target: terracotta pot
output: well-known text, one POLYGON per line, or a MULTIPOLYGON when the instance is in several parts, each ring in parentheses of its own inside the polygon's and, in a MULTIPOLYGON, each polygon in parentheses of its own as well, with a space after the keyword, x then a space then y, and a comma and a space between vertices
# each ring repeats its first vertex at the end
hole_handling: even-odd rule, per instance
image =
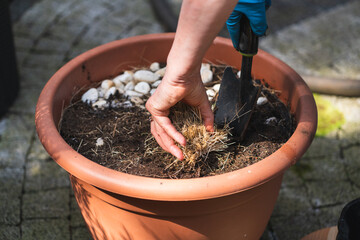
MULTIPOLYGON (((83 216, 93 237, 99 239, 259 239, 263 232, 269 219, 277 198, 284 171, 299 160, 310 144, 316 131, 317 115, 315 103, 311 92, 299 75, 281 61, 263 51, 259 51, 254 60, 253 73, 256 78, 263 79, 273 88, 281 91, 280 99, 289 106, 296 117, 297 126, 294 134, 279 150, 265 159, 248 167, 233 172, 211 177, 177 180, 150 178, 130 175, 112 170, 95 163, 79 154, 68 145, 59 134, 57 127, 64 107, 68 105, 71 98, 78 90, 92 83, 115 76, 121 72, 134 66, 148 66, 152 61, 165 62, 174 38, 174 34, 154 34, 125 39, 109 43, 91 50, 75 58, 59 70, 49 81, 41 93, 36 110, 36 126, 40 140, 53 159, 69 173, 75 194, 83 216)), ((231 41, 223 38, 217 38, 207 53, 204 61, 219 64, 225 64, 240 68, 241 63, 239 54, 233 49, 231 41)))

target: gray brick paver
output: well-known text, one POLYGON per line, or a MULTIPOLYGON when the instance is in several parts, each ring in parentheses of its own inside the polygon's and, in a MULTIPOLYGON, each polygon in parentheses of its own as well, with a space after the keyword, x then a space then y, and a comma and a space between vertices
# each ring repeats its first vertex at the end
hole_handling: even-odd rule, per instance
POLYGON ((26 193, 23 196, 22 211, 23 215, 23 219, 27 219, 52 218, 67 218, 69 215, 69 188, 59 188, 59 189, 26 193))

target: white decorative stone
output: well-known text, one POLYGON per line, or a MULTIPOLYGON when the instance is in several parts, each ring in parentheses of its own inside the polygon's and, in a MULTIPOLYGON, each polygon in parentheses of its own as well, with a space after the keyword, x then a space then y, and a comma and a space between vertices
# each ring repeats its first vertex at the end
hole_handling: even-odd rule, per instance
POLYGON ((162 68, 156 71, 155 74, 162 78, 163 77, 164 77, 166 71, 166 67, 165 67, 163 68, 162 68))
POLYGON ((207 69, 205 69, 201 71, 201 78, 203 83, 205 84, 211 82, 213 78, 213 74, 211 70, 207 69))
POLYGON ((146 70, 137 70, 134 75, 134 79, 137 81, 143 82, 152 83, 158 80, 159 80, 160 76, 150 71, 146 70))
POLYGON ((150 95, 153 95, 155 93, 156 89, 151 89, 150 91, 150 95))
POLYGON ((121 106, 125 108, 128 108, 133 106, 133 105, 130 101, 127 101, 123 102, 121 106))
POLYGON ((88 103, 88 104, 93 103, 97 101, 99 96, 97 89, 93 88, 90 88, 88 91, 83 94, 81 99, 82 99, 83 102, 88 103))
POLYGON ((200 69, 201 73, 203 70, 212 70, 210 68, 210 64, 208 63, 202 63, 201 66, 201 71, 200 69))
POLYGON ((267 119, 266 119, 264 123, 267 125, 269 125, 273 126, 277 124, 277 118, 275 117, 271 117, 267 119))
POLYGON ((241 71, 238 71, 237 73, 237 77, 240 78, 241 74, 241 71))
POLYGON ((115 78, 112 80, 114 84, 117 88, 124 88, 124 84, 119 78, 115 78))
POLYGON ((99 147, 104 145, 104 140, 102 138, 98 138, 96 141, 96 146, 99 147))
POLYGON ((216 93, 215 92, 214 90, 208 89, 210 90, 206 90, 206 94, 210 97, 214 97, 216 93))
POLYGON ((111 87, 111 88, 107 90, 104 96, 105 99, 109 99, 110 97, 115 95, 117 91, 117 88, 115 87, 111 87))
POLYGON ((259 97, 257 100, 257 105, 260 106, 266 104, 268 101, 269 100, 265 97, 259 97))
POLYGON ((124 94, 125 92, 124 88, 117 88, 117 90, 120 94, 124 94))
POLYGON ((107 80, 109 79, 102 81, 101 85, 101 89, 102 88, 106 90, 114 86, 114 82, 111 80, 107 80))
POLYGON ((133 73, 130 71, 125 71, 123 74, 119 75, 113 79, 113 81, 115 85, 120 82, 124 84, 126 84, 131 81, 133 81, 133 73))
POLYGON ((135 86, 135 84, 132 80, 131 82, 129 82, 125 85, 124 89, 125 91, 130 90, 134 90, 135 86))
POLYGON ((150 66, 150 70, 153 72, 155 72, 159 70, 160 68, 160 64, 157 62, 153 62, 150 66))
POLYGON ((103 98, 105 94, 106 90, 101 87, 98 87, 97 89, 98 93, 98 97, 101 98, 103 98))
POLYGON ((208 97, 208 100, 211 101, 214 97, 216 93, 214 93, 216 92, 210 89, 205 91, 207 92, 206 93, 208 97))
POLYGON ((125 92, 125 96, 127 96, 131 98, 132 97, 142 97, 143 95, 144 94, 131 90, 126 90, 125 92))
POLYGON ((216 92, 219 92, 220 88, 220 84, 216 84, 213 86, 213 90, 216 92))
POLYGON ((102 99, 100 100, 99 100, 92 104, 92 107, 98 109, 104 109, 109 107, 109 104, 106 100, 102 99))
POLYGON ((157 88, 158 86, 161 82, 161 80, 159 80, 155 82, 151 85, 153 88, 157 88))
POLYGON ((148 83, 144 82, 140 82, 135 86, 134 90, 145 95, 149 93, 151 89, 150 85, 148 83))
POLYGON ((144 104, 144 100, 143 100, 139 97, 132 97, 131 100, 131 102, 135 103, 134 104, 138 106, 144 104))

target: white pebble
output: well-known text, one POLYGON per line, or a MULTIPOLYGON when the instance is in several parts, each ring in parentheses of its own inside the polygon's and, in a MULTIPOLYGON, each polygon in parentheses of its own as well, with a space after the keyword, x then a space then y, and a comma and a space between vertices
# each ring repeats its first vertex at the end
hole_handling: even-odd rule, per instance
POLYGON ((201 70, 199 71, 208 70, 212 70, 210 68, 210 64, 208 63, 202 63, 201 66, 201 70))
POLYGON ((159 70, 160 68, 160 64, 157 62, 153 62, 150 66, 150 70, 153 72, 155 72, 159 70))
POLYGON ((102 99, 100 100, 99 100, 92 104, 92 107, 98 109, 104 109, 109 107, 109 104, 106 100, 102 99))
POLYGON ((102 80, 101 87, 106 90, 114 86, 114 82, 110 80, 104 80, 103 82, 102 80))
POLYGON ((115 95, 117 91, 117 88, 115 87, 111 87, 111 88, 107 90, 104 96, 105 99, 109 99, 110 97, 115 95))
POLYGON ((269 100, 265 97, 259 97, 257 101, 257 105, 260 106, 266 104, 268 101, 269 100))
POLYGON ((166 67, 165 67, 163 68, 162 68, 156 71, 155 74, 159 76, 160 77, 164 77, 166 71, 166 67))
POLYGON ((114 79, 113 81, 114 85, 118 88, 122 88, 123 90, 124 86, 124 83, 120 81, 119 77, 118 79, 114 79))
POLYGON ((208 90, 206 90, 206 94, 210 97, 214 97, 216 93, 214 93, 216 92, 210 89, 208 90))
POLYGON ((146 82, 140 82, 135 86, 134 90, 140 93, 144 94, 144 95, 149 93, 151 89, 150 85, 146 82))
POLYGON ((123 102, 121 106, 125 108, 128 108, 133 106, 131 102, 130 101, 127 101, 123 102))
POLYGON ((155 82, 151 85, 153 88, 157 88, 158 86, 161 82, 161 80, 159 80, 155 82))
POLYGON ((97 101, 99 96, 97 89, 93 88, 90 89, 82 95, 82 101, 89 104, 89 103, 93 103, 97 101))
POLYGON ((132 97, 131 99, 131 103, 132 101, 135 105, 139 106, 137 105, 142 105, 144 103, 144 99, 143 101, 140 97, 132 97))
POLYGON ((104 97, 104 95, 106 91, 106 90, 101 87, 98 87, 97 89, 98 93, 98 97, 100 98, 104 97))
POLYGON ((129 71, 125 71, 123 74, 119 75, 113 79, 113 81, 115 85, 119 82, 124 83, 122 84, 127 84, 129 82, 133 80, 133 73, 129 71))
POLYGON ((131 82, 129 82, 125 85, 124 89, 125 91, 130 90, 134 90, 135 86, 135 84, 132 80, 131 82))
POLYGON ((96 145, 97 147, 105 145, 104 144, 104 140, 102 138, 98 138, 96 141, 96 145))
POLYGON ((156 89, 151 89, 150 91, 150 95, 153 95, 155 93, 156 89))
POLYGON ((237 77, 240 78, 241 74, 241 71, 238 71, 237 73, 237 77))
POLYGON ((128 90, 126 91, 125 92, 125 96, 132 97, 141 97, 144 95, 140 93, 132 90, 128 90))
POLYGON ((135 71, 134 77, 136 81, 138 81, 152 83, 158 80, 159 80, 159 75, 156 74, 150 71, 146 70, 140 70, 136 72, 135 71))
POLYGON ((124 94, 125 92, 124 88, 117 88, 117 90, 120 94, 124 94))
POLYGON ((267 119, 266 119, 264 123, 267 125, 271 125, 272 126, 276 125, 277 121, 276 117, 271 117, 267 119))
POLYGON ((216 84, 213 86, 213 90, 216 92, 219 92, 220 86, 220 84, 216 84))
POLYGON ((213 74, 211 70, 207 69, 203 69, 205 70, 201 71, 201 78, 203 83, 205 84, 211 82, 213 78, 213 74))

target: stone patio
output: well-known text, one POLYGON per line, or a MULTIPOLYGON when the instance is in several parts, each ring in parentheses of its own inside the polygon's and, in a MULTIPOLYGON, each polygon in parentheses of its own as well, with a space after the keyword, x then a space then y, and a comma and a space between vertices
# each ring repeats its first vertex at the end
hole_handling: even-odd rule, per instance
MULTIPOLYGON (((12 7, 13 13, 19 15, 14 21, 13 26, 21 87, 19 96, 7 115, 0 120, 0 239, 51 239, 72 240, 91 239, 78 208, 70 186, 68 174, 50 159, 37 138, 34 121, 34 114, 37 99, 45 83, 62 65, 77 55, 98 45, 119 39, 141 34, 163 32, 163 28, 156 18, 147 0, 104 0, 100 1, 94 0, 38 0, 18 14, 15 0, 12 7)), ((300 161, 286 172, 278 200, 267 229, 263 236, 263 240, 294 240, 320 228, 336 225, 341 210, 346 203, 360 195, 360 97, 352 98, 321 95, 344 115, 345 124, 323 137, 317 137, 308 151, 300 161)), ((327 5, 322 1, 317 1, 318 7, 309 14, 306 8, 311 8, 311 4, 298 6, 304 17, 289 14, 283 15, 279 10, 296 9, 295 3, 283 0, 273 4, 274 13, 269 14, 276 26, 271 34, 261 41, 261 47, 283 60, 301 74, 309 74, 328 77, 360 78, 360 1, 332 1, 327 5), (288 17, 287 25, 279 17, 288 17)))

